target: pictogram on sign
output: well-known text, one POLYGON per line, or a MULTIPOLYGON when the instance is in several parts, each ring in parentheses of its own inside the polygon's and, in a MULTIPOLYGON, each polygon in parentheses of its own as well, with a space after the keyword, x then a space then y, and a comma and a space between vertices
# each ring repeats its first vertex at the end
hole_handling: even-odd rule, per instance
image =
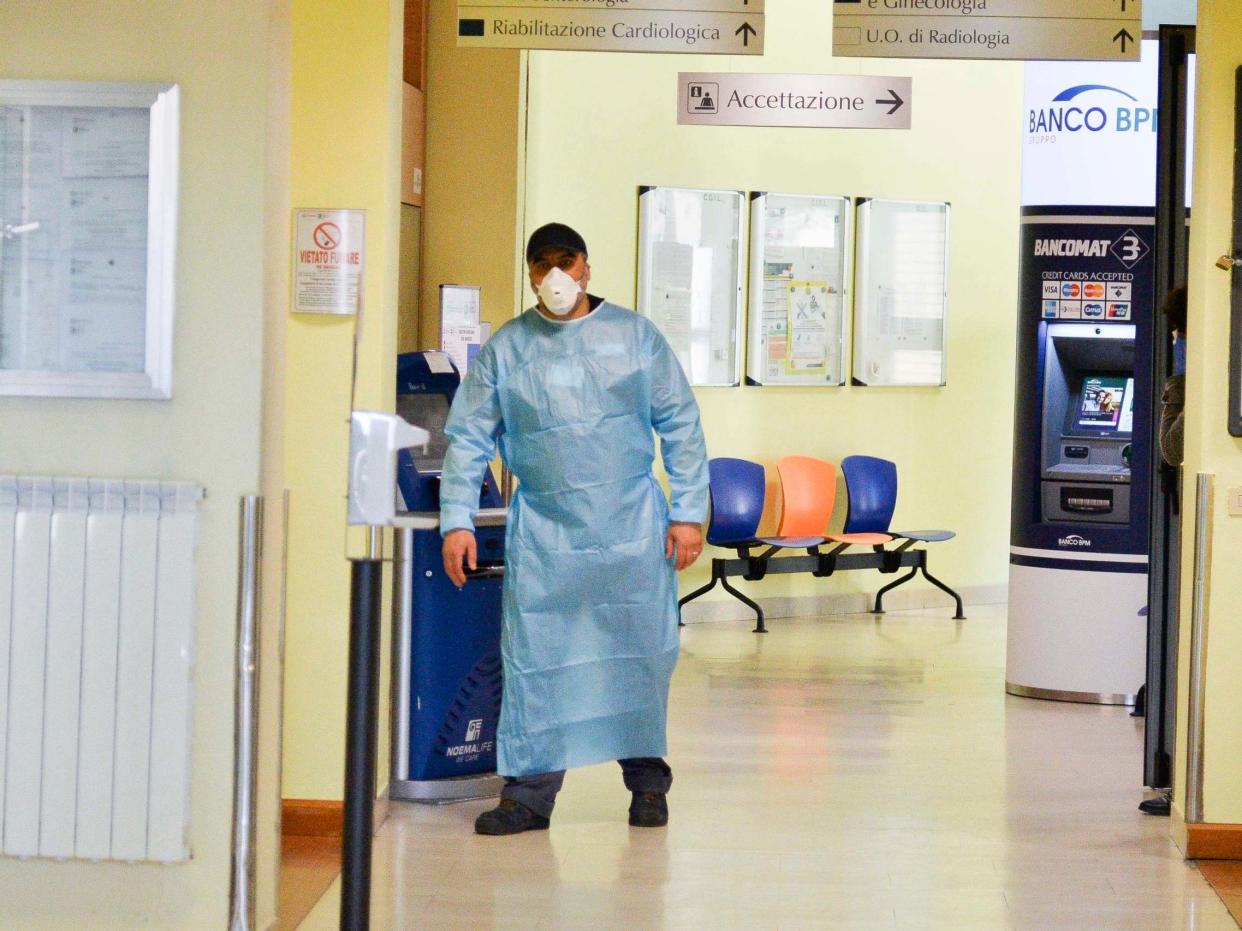
POLYGON ((340 228, 334 222, 325 222, 317 225, 314 230, 313 237, 316 245, 323 249, 334 249, 340 243, 341 237, 340 228))

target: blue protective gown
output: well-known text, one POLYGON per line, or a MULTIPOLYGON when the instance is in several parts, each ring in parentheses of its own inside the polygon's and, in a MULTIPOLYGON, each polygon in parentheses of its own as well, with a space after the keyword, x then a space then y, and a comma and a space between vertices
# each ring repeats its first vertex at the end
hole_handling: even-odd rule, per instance
POLYGON ((498 442, 502 458, 519 480, 507 523, 502 639, 504 690, 498 737, 498 770, 509 777, 536 774, 624 758, 665 756, 667 693, 678 650, 675 570, 664 554, 668 521, 703 522, 707 513, 708 470, 698 408, 675 354, 652 323, 636 313, 602 301, 585 318, 552 322, 533 308, 501 328, 482 348, 454 399, 446 428, 449 444, 441 485, 441 529, 472 528, 484 470, 498 442), (670 505, 652 471, 655 451, 653 432, 659 435, 672 498, 670 505))

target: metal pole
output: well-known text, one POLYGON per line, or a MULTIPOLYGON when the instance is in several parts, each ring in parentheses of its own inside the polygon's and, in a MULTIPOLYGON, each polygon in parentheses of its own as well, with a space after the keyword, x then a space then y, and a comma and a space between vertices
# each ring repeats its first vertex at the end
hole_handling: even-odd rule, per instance
POLYGON ((339 928, 343 931, 367 931, 369 926, 371 861, 374 799, 376 788, 376 760, 382 563, 377 559, 351 559, 351 596, 346 741, 344 819, 342 842, 342 886, 339 928))
POLYGON ((263 502, 259 496, 247 496, 240 501, 240 521, 235 700, 235 755, 233 841, 229 931, 252 931, 256 920, 255 883, 256 879, 255 826, 257 815, 258 687, 258 649, 261 543, 263 523, 263 502))
POLYGON ((391 744, 391 778, 393 783, 405 782, 409 777, 409 745, 410 723, 412 608, 411 599, 413 560, 413 529, 397 527, 394 531, 393 586, 393 599, 392 610, 393 624, 391 694, 392 737, 391 744))
POLYGON ((1210 537, 1212 498, 1212 475, 1201 473, 1197 476, 1196 501, 1196 528, 1190 640, 1189 698, 1188 703, 1186 800, 1185 817, 1186 823, 1200 823, 1203 819, 1204 729, 1206 690, 1205 673, 1206 669, 1208 625, 1206 597, 1206 582, 1210 569, 1210 537))
POLYGON ((512 473, 504 462, 501 463, 501 495, 503 506, 507 508, 511 505, 514 488, 514 478, 512 473))

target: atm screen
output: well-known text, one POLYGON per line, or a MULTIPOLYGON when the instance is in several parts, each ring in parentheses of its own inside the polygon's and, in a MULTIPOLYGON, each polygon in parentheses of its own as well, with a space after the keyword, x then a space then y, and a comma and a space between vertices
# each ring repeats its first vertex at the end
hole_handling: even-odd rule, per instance
POLYGON ((445 435, 445 427, 449 411, 449 401, 445 395, 437 393, 413 393, 397 395, 396 413, 409 423, 427 430, 431 437, 426 447, 415 447, 411 450, 417 471, 425 473, 442 471, 444 457, 447 451, 447 439, 445 435))
POLYGON ((1079 429, 1104 432, 1128 433, 1132 432, 1134 379, 1118 376, 1095 376, 1089 375, 1084 377, 1073 425, 1079 429))

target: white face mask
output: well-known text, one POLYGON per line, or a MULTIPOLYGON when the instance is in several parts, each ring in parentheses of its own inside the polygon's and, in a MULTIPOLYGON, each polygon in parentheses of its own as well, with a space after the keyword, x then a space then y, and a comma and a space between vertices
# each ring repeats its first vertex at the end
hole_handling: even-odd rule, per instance
POLYGON ((536 290, 539 297, 546 309, 557 316, 564 316, 571 312, 577 304, 582 291, 580 283, 560 268, 554 267, 546 274, 536 290))

